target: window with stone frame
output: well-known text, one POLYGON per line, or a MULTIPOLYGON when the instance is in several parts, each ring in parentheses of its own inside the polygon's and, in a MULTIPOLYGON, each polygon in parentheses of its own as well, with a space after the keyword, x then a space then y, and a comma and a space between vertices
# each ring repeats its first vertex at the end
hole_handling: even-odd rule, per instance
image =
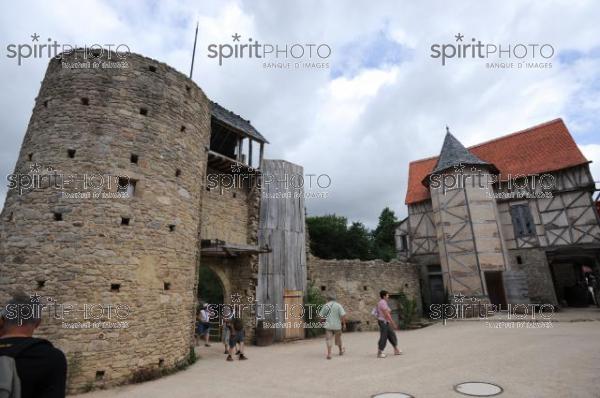
POLYGON ((406 234, 402 234, 397 237, 399 237, 398 242, 398 250, 402 252, 404 252, 408 251, 408 238, 406 234))
POLYGON ((521 238, 526 237, 535 236, 535 224, 534 224, 530 209, 528 204, 519 204, 517 205, 511 205, 510 210, 512 221, 513 226, 516 238, 521 238))
POLYGON ((128 177, 119 177, 118 179, 117 192, 122 193, 127 193, 128 197, 134 197, 136 194, 136 190, 137 180, 132 179, 128 177))

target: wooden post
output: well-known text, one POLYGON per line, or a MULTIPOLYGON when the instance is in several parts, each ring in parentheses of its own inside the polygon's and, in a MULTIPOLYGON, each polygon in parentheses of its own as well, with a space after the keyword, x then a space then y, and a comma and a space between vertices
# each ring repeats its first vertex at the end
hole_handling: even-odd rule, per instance
POLYGON ((249 144, 248 161, 248 166, 252 167, 253 150, 252 147, 253 141, 250 137, 249 140, 249 144))
POLYGON ((264 151, 264 144, 262 141, 260 144, 259 160, 259 164, 258 167, 260 168, 262 163, 264 151))
POLYGON ((243 137, 239 137, 238 142, 238 149, 237 160, 240 162, 242 162, 242 155, 243 141, 243 137))

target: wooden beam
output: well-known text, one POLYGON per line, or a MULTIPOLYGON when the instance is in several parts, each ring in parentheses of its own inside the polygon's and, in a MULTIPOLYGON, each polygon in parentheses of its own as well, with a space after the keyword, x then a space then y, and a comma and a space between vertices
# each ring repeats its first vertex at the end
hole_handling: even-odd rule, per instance
POLYGON ((249 144, 248 161, 248 166, 252 167, 253 153, 252 146, 253 148, 253 141, 250 137, 249 139, 249 144))
POLYGON ((243 137, 239 137, 241 138, 238 138, 238 149, 237 160, 240 162, 242 162, 242 157, 243 141, 243 137))
POLYGON ((259 162, 258 168, 259 167, 260 169, 263 158, 264 152, 264 144, 262 141, 260 144, 259 162))

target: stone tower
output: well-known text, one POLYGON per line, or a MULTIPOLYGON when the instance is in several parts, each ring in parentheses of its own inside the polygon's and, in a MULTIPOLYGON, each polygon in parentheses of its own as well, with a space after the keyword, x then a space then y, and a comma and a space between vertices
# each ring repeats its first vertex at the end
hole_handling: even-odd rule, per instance
POLYGON ((198 237, 202 194, 205 180, 211 117, 209 100, 192 80, 165 64, 136 54, 127 54, 121 65, 109 65, 104 55, 92 60, 88 67, 76 68, 70 66, 83 60, 79 51, 50 62, 39 92, 14 171, 14 176, 24 184, 36 178, 41 183, 32 188, 22 186, 9 189, 0 223, 0 301, 4 301, 12 291, 19 290, 53 300, 55 312, 45 314, 40 333, 66 352, 69 363, 69 385, 71 391, 125 382, 140 368, 174 367, 188 356, 193 338, 196 278, 200 246, 198 237), (125 322, 116 327, 95 321, 125 322))
MULTIPOLYGON (((495 166, 480 159, 469 151, 448 131, 435 168, 423 181, 430 188, 444 286, 449 298, 459 294, 485 301, 489 300, 488 285, 493 278, 502 278, 501 272, 505 270, 508 263, 500 226, 498 212, 491 183, 493 175, 498 175, 495 166)), ((498 290, 493 285, 491 289, 498 290)))

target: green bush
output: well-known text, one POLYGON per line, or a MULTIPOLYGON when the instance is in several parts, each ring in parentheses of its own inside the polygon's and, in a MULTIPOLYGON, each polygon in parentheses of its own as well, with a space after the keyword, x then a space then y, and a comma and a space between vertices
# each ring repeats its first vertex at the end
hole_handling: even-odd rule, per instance
MULTIPOLYGON (((312 319, 310 316, 311 314, 307 307, 305 312, 304 317, 306 323, 313 323, 321 321, 316 311, 318 307, 324 305, 326 302, 325 296, 324 298, 320 291, 320 290, 310 283, 307 289, 307 295, 306 302, 307 306, 312 304, 312 319)), ((306 337, 309 338, 318 336, 324 334, 324 328, 318 327, 316 328, 306 328, 306 337)))
POLYGON ((187 360, 186 367, 193 364, 197 361, 197 356, 193 345, 192 347, 191 345, 187 360))
POLYGON ((417 311, 417 301, 408 297, 405 293, 401 290, 398 297, 400 306, 399 310, 401 318, 399 328, 404 329, 408 329, 410 325, 416 317, 417 311))

